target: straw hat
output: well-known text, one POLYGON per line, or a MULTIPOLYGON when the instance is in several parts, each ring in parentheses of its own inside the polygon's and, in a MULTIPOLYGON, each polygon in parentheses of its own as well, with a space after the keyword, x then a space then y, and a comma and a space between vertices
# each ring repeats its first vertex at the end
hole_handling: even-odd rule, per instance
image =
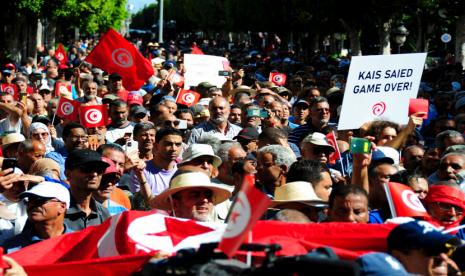
POLYGON ((251 97, 255 96, 257 92, 253 89, 248 86, 244 85, 239 85, 238 87, 229 91, 229 95, 234 96, 238 93, 241 92, 247 93, 251 97))
POLYGON ((2 147, 4 148, 9 145, 16 143, 19 143, 25 141, 25 137, 22 134, 15 132, 11 133, 9 133, 3 137, 2 138, 2 147))
POLYGON ((181 165, 187 162, 189 162, 195 159, 196 158, 203 156, 209 156, 213 158, 213 166, 216 168, 220 166, 222 162, 221 158, 215 155, 211 146, 206 144, 192 144, 185 150, 182 156, 183 157, 183 161, 177 165, 181 165))
POLYGON ((209 177, 205 173, 201 172, 185 172, 174 176, 170 182, 170 187, 157 196, 151 200, 150 204, 154 209, 170 210, 172 206, 170 200, 171 196, 183 190, 194 188, 206 188, 210 189, 213 193, 212 203, 216 205, 226 200, 231 197, 231 192, 224 185, 220 184, 212 184, 209 177))
POLYGON ((326 205, 327 203, 317 196, 310 182, 300 181, 296 181, 294 182, 290 182, 283 185, 275 188, 275 195, 274 199, 269 207, 277 208, 277 206, 287 203, 300 203, 311 206, 317 206, 326 205))

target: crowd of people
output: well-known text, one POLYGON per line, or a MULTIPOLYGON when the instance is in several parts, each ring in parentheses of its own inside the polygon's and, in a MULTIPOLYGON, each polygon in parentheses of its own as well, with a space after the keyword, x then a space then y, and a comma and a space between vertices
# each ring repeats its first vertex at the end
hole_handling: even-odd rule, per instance
POLYGON ((230 60, 229 74, 221 88, 205 81, 190 89, 200 94, 200 100, 190 107, 177 103, 176 96, 181 88, 166 78, 171 71, 184 75, 183 54, 191 51, 172 41, 162 45, 150 42, 139 49, 151 60, 155 73, 138 91, 127 91, 122 76, 115 72, 108 73, 85 62, 84 58, 96 43, 87 41, 70 45, 67 63, 59 63, 52 48, 37 63, 29 58, 24 64, 4 63, 1 70, 0 121, 2 168, 0 175, 0 245, 9 253, 40 241, 100 224, 111 216, 127 210, 157 210, 171 216, 202 221, 224 223, 245 176, 252 174, 256 177, 255 186, 272 199, 272 204, 262 218, 295 223, 349 222, 367 224, 385 223, 394 220, 383 185, 397 181, 411 187, 428 211, 430 224, 420 221, 402 224, 388 238, 389 254, 403 265, 398 265, 383 255, 364 256, 359 261, 361 268, 373 269, 372 263, 406 268, 400 272, 426 275, 453 274, 464 270, 465 261, 454 263, 450 255, 465 237, 465 230, 456 226, 464 225, 465 195, 465 93, 461 91, 465 84, 461 66, 446 65, 425 69, 417 97, 429 99, 429 116, 425 120, 417 114, 411 115, 407 126, 380 120, 367 122, 358 129, 338 131, 338 122, 351 57, 336 58, 321 53, 308 60, 270 46, 263 52, 245 44, 224 49, 218 44, 205 42, 199 45, 203 52, 223 55, 230 60), (85 105, 108 105, 109 123, 105 126, 90 128, 56 115, 59 101, 56 90, 59 85, 70 87, 68 91, 60 90, 60 96, 76 100, 85 105), (369 154, 350 153, 351 137, 365 137, 371 141, 373 151, 369 154), (279 87, 267 79, 270 72, 287 73, 287 84, 279 87), (337 145, 330 143, 327 137, 331 132, 337 137, 337 145), (430 226, 451 231, 444 235, 430 226), (340 151, 340 158, 335 160, 330 156, 340 151))

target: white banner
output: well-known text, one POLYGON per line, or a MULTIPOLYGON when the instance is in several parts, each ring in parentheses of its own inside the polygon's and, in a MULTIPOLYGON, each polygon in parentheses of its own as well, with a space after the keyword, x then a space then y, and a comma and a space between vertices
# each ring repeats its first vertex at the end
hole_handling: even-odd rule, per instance
POLYGON ((208 82, 221 88, 227 79, 223 76, 219 76, 219 71, 223 71, 225 67, 229 64, 228 60, 224 57, 208 55, 184 54, 184 58, 185 72, 184 89, 190 89, 191 86, 196 86, 202 82, 208 82))
POLYGON ((426 57, 426 53, 415 53, 413 54, 381 55, 371 56, 353 56, 350 65, 338 127, 339 130, 350 129, 357 129, 364 123, 368 121, 379 120, 387 120, 401 124, 406 124, 408 121, 408 110, 410 97, 416 99, 426 57))

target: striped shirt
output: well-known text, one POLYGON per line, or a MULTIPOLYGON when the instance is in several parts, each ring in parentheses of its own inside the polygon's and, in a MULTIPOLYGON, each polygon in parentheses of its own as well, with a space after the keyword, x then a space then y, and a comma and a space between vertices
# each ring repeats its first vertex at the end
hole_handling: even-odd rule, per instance
POLYGON ((326 135, 327 134, 332 130, 334 130, 337 128, 337 124, 333 123, 329 123, 324 127, 321 129, 317 129, 309 122, 307 122, 307 123, 296 128, 292 130, 288 137, 288 141, 289 143, 293 143, 300 146, 300 142, 308 135, 314 132, 320 132, 326 135))
POLYGON ((210 120, 206 122, 201 123, 195 127, 192 131, 188 141, 188 145, 194 144, 195 143, 206 133, 213 134, 217 134, 221 137, 225 139, 222 140, 233 140, 238 134, 242 129, 242 128, 236 125, 232 124, 228 122, 227 125, 226 129, 226 133, 222 133, 210 120))

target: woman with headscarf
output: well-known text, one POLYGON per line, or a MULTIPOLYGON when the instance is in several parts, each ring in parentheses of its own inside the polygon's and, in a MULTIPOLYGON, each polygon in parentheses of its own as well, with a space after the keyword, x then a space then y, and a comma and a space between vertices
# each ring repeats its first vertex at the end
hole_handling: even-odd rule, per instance
POLYGON ((50 132, 48 128, 45 124, 39 122, 35 122, 30 125, 29 132, 29 137, 33 140, 37 140, 43 143, 46 147, 46 153, 48 153, 55 150, 53 146, 52 145, 52 138, 50 132))

